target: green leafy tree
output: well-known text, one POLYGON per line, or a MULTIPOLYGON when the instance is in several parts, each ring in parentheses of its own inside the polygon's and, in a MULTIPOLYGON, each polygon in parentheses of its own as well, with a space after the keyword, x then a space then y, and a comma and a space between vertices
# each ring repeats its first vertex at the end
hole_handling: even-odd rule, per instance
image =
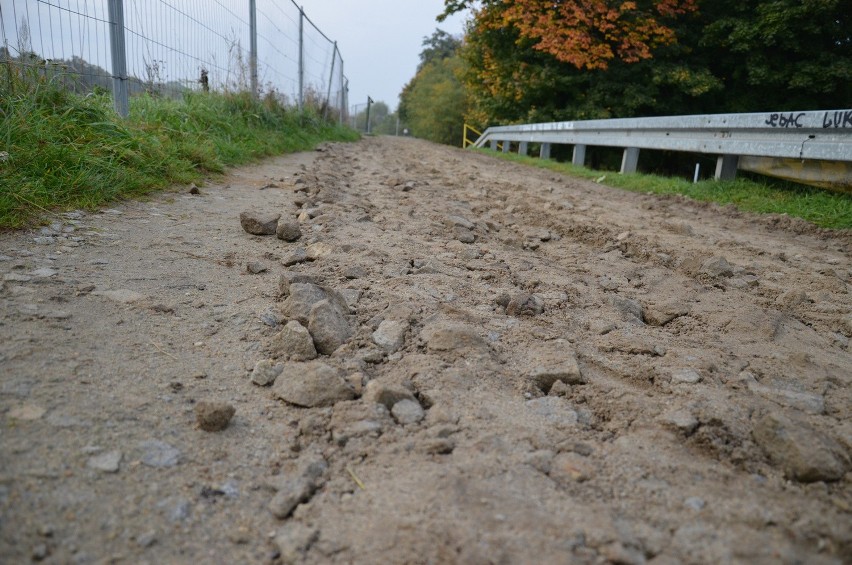
POLYGON ((420 55, 420 63, 417 73, 405 87, 400 95, 399 116, 413 135, 440 143, 460 145, 462 140, 464 119, 467 107, 465 90, 460 79, 464 61, 458 56, 461 40, 439 29, 429 37, 425 37, 423 43, 424 49, 420 55))

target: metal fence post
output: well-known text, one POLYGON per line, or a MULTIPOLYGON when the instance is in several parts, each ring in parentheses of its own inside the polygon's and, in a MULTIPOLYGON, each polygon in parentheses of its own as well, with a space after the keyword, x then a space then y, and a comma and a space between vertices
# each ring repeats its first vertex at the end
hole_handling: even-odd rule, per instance
POLYGON ((546 143, 541 143, 540 147, 539 158, 542 159, 550 159, 551 147, 550 143, 544 142, 546 143))
POLYGON ((127 117, 129 113, 129 107, 126 62, 126 47, 124 29, 123 0, 109 0, 108 6, 110 25, 110 47, 111 51, 114 99, 114 106, 117 113, 123 117, 127 117))
POLYGON ((249 0, 250 24, 250 52, 249 59, 251 92, 254 97, 258 97, 258 82, 257 59, 257 27, 256 0, 249 0))
POLYGON ((348 112, 349 107, 348 104, 349 84, 349 80, 345 78, 344 99, 344 104, 343 108, 348 112))
POLYGON ((330 103, 330 98, 333 79, 334 75, 334 71, 335 63, 337 56, 337 43, 335 40, 334 45, 333 55, 331 65, 331 69, 329 77, 329 81, 325 103, 324 120, 327 120, 328 116, 328 111, 330 103))
POLYGON ((298 70, 299 93, 298 98, 300 111, 304 111, 304 22, 305 16, 303 7, 299 7, 300 12, 299 21, 299 47, 298 70))
POLYGON ((370 116, 371 110, 371 106, 373 102, 372 98, 368 96, 367 108, 366 113, 366 134, 370 135, 371 131, 370 116))
POLYGON ((346 89, 346 84, 344 80, 343 71, 343 56, 340 59, 340 125, 342 125, 346 119, 346 102, 343 97, 346 89))

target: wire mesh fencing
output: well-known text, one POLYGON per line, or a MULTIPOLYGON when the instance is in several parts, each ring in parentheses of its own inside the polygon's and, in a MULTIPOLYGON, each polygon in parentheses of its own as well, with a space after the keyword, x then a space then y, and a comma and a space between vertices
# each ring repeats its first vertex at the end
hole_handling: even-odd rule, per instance
POLYGON ((114 90, 118 112, 126 113, 126 95, 145 93, 160 96, 180 96, 187 91, 253 92, 257 97, 270 96, 287 105, 310 108, 344 124, 348 119, 348 79, 344 76, 343 60, 336 43, 323 33, 294 1, 249 0, 0 0, 0 63, 13 65, 60 82, 75 91, 86 92, 99 88, 114 90))

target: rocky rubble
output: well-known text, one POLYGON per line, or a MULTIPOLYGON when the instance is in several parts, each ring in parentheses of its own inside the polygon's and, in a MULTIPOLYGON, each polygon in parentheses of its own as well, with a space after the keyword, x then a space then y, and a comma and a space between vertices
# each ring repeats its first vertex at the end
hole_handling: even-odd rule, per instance
POLYGON ((248 168, 177 202, 129 205, 125 213, 73 218, 32 237, 50 240, 0 246, 4 321, 0 326, 0 412, 7 422, 0 448, 0 553, 12 560, 173 562, 364 563, 381 562, 516 563, 848 562, 852 553, 850 448, 850 239, 841 234, 794 233, 767 221, 679 199, 627 193, 409 139, 374 138, 248 168))

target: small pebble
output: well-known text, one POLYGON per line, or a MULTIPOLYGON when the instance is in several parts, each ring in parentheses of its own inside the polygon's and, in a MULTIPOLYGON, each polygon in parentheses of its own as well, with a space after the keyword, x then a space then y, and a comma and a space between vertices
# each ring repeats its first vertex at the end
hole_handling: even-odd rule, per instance
POLYGON ((228 427, 229 423, 235 413, 235 409, 231 404, 216 402, 199 402, 195 408, 197 422, 200 428, 205 431, 212 432, 221 431, 228 427))

